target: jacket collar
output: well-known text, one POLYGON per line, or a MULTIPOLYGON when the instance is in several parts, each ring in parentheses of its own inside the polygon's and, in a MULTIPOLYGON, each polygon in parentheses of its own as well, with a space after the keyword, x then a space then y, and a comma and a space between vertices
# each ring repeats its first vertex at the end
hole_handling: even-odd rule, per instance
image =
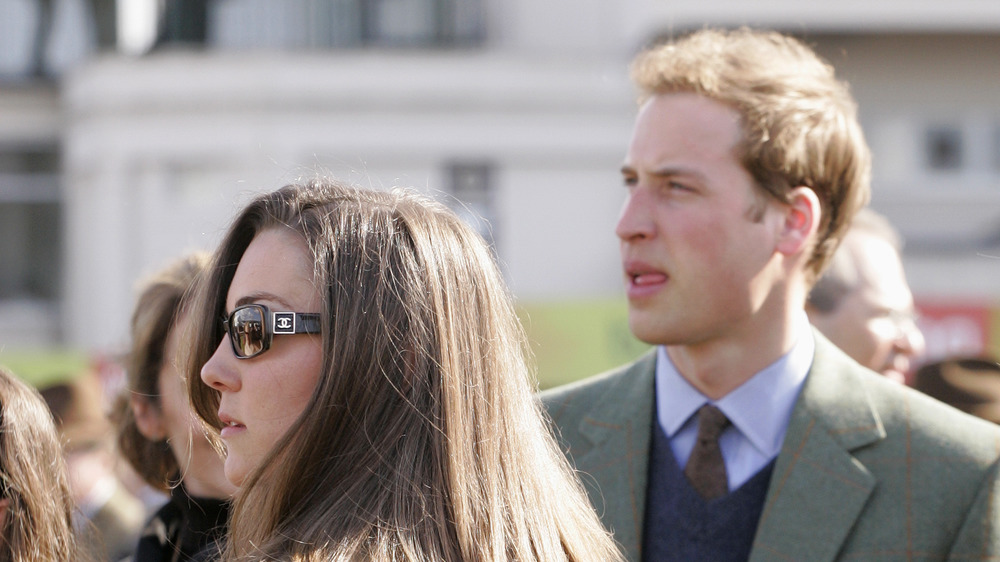
POLYGON ((833 560, 859 517, 876 483, 875 477, 851 453, 886 437, 885 429, 867 392, 862 368, 852 361, 824 337, 816 332, 816 353, 812 368, 793 412, 783 446, 777 460, 751 556, 751 561, 780 558, 822 561, 833 560))

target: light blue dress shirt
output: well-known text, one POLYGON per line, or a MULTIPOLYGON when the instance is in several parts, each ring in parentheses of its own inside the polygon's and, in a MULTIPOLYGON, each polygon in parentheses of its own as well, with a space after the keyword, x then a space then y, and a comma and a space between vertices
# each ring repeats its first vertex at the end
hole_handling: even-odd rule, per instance
POLYGON ((794 405, 813 361, 815 344, 807 316, 803 312, 797 321, 797 342, 790 351, 721 399, 714 402, 695 389, 676 369, 663 346, 658 347, 655 378, 658 421, 670 440, 674 456, 681 468, 686 465, 697 436, 697 410, 706 403, 715 404, 732 423, 721 435, 719 441, 727 471, 729 491, 736 490, 777 456, 780 451, 794 405))

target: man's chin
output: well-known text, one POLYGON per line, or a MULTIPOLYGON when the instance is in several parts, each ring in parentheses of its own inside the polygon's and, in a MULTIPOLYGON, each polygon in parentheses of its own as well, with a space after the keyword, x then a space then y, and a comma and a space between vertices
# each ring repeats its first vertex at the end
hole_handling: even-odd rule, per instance
POLYGON ((631 332, 635 338, 645 343, 652 345, 657 345, 661 343, 659 340, 659 331, 655 323, 643 314, 634 312, 629 310, 629 327, 631 332))
POLYGON ((630 316, 630 331, 636 339, 650 345, 673 345, 679 343, 683 340, 666 327, 655 322, 647 323, 640 321, 642 320, 635 321, 630 316))

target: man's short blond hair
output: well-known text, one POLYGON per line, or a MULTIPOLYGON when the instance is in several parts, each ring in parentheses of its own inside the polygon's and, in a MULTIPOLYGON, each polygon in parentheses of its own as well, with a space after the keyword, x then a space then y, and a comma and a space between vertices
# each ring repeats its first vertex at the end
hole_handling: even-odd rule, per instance
POLYGON ((654 95, 685 92, 706 96, 736 109, 741 116, 742 138, 736 153, 763 193, 787 203, 790 190, 801 185, 811 188, 820 199, 822 214, 815 246, 806 267, 810 282, 815 280, 827 264, 855 212, 868 201, 870 190, 870 153, 857 118, 857 106, 846 84, 836 78, 832 66, 799 40, 777 33, 742 28, 735 30, 706 29, 642 52, 632 63, 632 79, 640 90, 640 104, 654 95))

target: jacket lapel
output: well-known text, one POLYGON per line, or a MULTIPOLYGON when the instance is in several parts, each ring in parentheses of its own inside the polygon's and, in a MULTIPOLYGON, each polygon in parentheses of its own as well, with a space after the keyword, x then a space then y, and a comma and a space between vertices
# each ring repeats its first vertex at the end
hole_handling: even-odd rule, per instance
POLYGON ((814 361, 793 412, 781 452, 778 456, 750 559, 754 561, 779 558, 819 561, 834 560, 863 509, 876 483, 875 478, 850 452, 885 437, 885 430, 865 391, 857 366, 815 330, 816 347, 814 361))
POLYGON ((577 467, 583 474, 583 480, 600 482, 602 503, 596 505, 603 523, 614 532, 615 539, 624 547, 628 560, 638 560, 641 547, 641 535, 644 517, 649 446, 653 416, 655 357, 655 350, 641 357, 606 393, 595 408, 580 422, 579 432, 592 444, 591 448, 574 457, 577 467))

